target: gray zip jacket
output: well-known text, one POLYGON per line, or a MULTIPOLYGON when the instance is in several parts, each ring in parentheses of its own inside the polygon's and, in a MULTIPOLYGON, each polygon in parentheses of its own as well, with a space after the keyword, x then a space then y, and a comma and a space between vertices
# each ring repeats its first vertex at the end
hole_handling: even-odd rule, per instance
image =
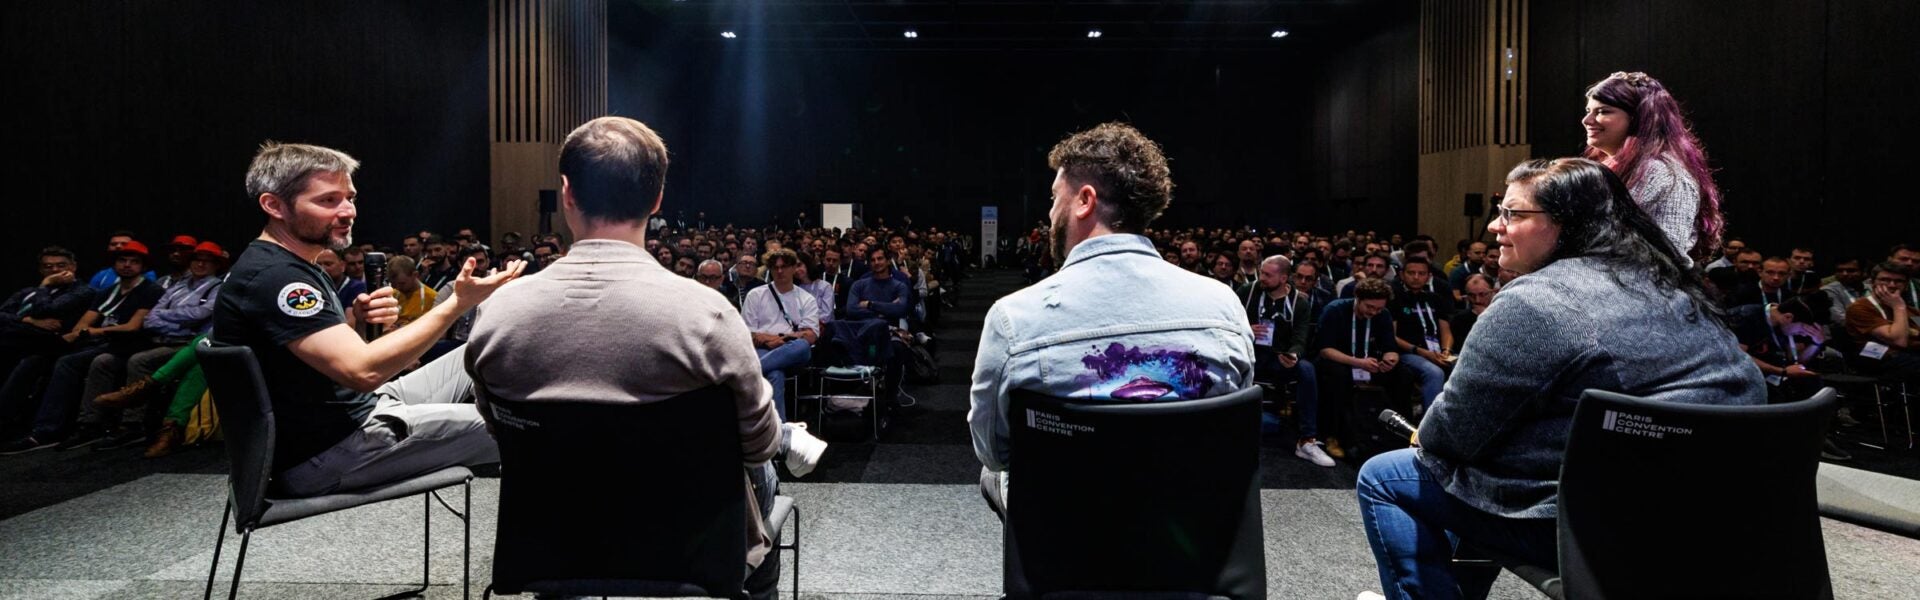
POLYGON ((1620 284, 1595 259, 1563 259, 1519 278, 1501 290, 1470 332, 1452 376, 1419 425, 1420 459, 1450 493, 1479 510, 1511 518, 1556 518, 1557 481, 1573 412, 1583 390, 1601 389, 1662 401, 1697 404, 1758 405, 1767 401, 1762 374, 1739 348, 1731 331, 1695 311, 1682 292, 1658 289, 1644 273, 1620 273, 1620 284))

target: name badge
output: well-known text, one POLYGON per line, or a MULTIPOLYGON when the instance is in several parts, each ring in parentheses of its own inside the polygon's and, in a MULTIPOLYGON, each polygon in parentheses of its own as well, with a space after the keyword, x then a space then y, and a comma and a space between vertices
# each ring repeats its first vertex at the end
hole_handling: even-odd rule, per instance
POLYGON ((1768 375, 1764 378, 1769 386, 1780 386, 1784 381, 1784 377, 1780 375, 1768 375))
POLYGON ((1427 336, 1425 339, 1427 349, 1431 352, 1438 353, 1442 352, 1442 345, 1438 337, 1427 336))
POLYGON ((1255 344, 1261 346, 1272 346, 1273 344, 1275 326, 1274 321, 1263 319, 1258 322, 1254 330, 1255 344))
POLYGON ((1883 358, 1890 348, 1883 344, 1869 341, 1865 343, 1860 353, 1861 356, 1877 360, 1883 358))
POLYGON ((1370 382, 1372 373, 1362 368, 1352 368, 1352 380, 1356 383, 1361 383, 1370 382))

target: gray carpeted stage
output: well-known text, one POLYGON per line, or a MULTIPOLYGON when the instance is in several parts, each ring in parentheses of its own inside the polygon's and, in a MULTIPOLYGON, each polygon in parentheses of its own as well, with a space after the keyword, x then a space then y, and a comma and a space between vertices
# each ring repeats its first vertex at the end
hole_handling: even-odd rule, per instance
MULTIPOLYGON (((977 471, 964 424, 967 382, 981 317, 990 300, 1019 285, 1015 272, 985 272, 970 280, 960 309, 950 310, 940 331, 941 383, 908 388, 918 405, 900 412, 880 442, 835 441, 820 471, 801 482, 783 484, 783 493, 797 497, 803 511, 803 598, 992 598, 1000 589, 1000 527, 977 494, 977 471)), ((44 451, 0 460, 0 599, 199 598, 226 492, 222 448, 211 446, 152 461, 139 459, 137 448, 103 451, 44 451)), ((419 578, 421 501, 405 499, 261 531, 249 552, 242 596, 256 598, 373 598, 419 578)), ((1266 546, 1271 597, 1345 600, 1379 587, 1352 493, 1355 466, 1321 469, 1293 457, 1285 434, 1268 439, 1262 459, 1266 546)), ((1829 520, 1824 528, 1837 598, 1920 598, 1920 542, 1829 520)), ((459 598, 460 522, 435 506, 430 598, 459 598)), ((473 589, 476 598, 488 580, 498 479, 482 478, 474 484, 473 589)), ((1517 599, 1541 597, 1509 575, 1504 574, 1492 597, 1517 599)), ((855 438, 864 425, 848 420, 827 429, 830 437, 855 438)), ((225 585, 239 538, 230 534, 219 577, 225 585)))

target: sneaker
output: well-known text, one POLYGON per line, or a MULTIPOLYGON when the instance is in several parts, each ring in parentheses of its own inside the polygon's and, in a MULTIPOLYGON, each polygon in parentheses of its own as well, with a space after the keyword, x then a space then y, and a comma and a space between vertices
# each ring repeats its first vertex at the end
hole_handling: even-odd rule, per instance
POLYGON ((1345 458, 1346 454, 1339 441, 1335 438, 1328 438, 1324 444, 1324 453, 1329 456, 1336 459, 1341 459, 1345 458))
POLYGON ((100 395, 94 400, 97 406, 108 408, 123 408, 143 401, 144 397, 160 388, 160 383, 150 377, 143 377, 138 380, 118 390, 100 395))
POLYGON ((1320 443, 1309 438, 1296 445, 1295 455, 1321 467, 1334 467, 1335 461, 1322 448, 1320 443))
POLYGON ((796 477, 804 477, 815 469, 828 444, 809 433, 806 424, 802 422, 790 423, 788 446, 785 460, 789 472, 796 477))
POLYGON ((1845 427, 1854 427, 1858 426, 1862 423, 1852 416, 1849 407, 1843 407, 1838 409, 1834 417, 1835 422, 1839 425, 1845 427))
POLYGON ((1356 600, 1385 600, 1385 596, 1379 593, 1370 591, 1362 591, 1356 598, 1356 600))
POLYGON ((163 422, 154 439, 142 455, 146 458, 157 458, 169 455, 185 444, 185 430, 174 422, 169 420, 163 422))
POLYGON ((53 442, 41 442, 30 436, 24 436, 0 446, 0 455, 15 455, 58 446, 53 442))
POLYGON ((93 446, 93 450, 109 450, 144 444, 148 441, 146 435, 137 427, 120 429, 104 437, 93 446))
POLYGON ((1836 461, 1845 461, 1853 458, 1850 454, 1846 452, 1830 438, 1823 440, 1823 446, 1820 452, 1820 456, 1823 460, 1836 461))
POLYGON ((100 426, 92 424, 81 424, 74 433, 63 441, 57 444, 56 449, 62 451, 80 448, 92 445, 105 439, 107 433, 100 426))

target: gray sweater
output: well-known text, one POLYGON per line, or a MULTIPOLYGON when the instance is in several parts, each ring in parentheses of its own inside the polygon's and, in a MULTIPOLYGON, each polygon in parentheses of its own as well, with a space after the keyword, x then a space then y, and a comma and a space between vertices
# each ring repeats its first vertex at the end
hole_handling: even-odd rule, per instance
POLYGON ((1699 404, 1758 405, 1767 401, 1762 374, 1739 348, 1731 332, 1703 315, 1696 315, 1684 293, 1657 289, 1646 274, 1622 273, 1620 285, 1593 258, 1559 260, 1504 287, 1471 331, 1451 378, 1419 427, 1420 458, 1448 492, 1482 511, 1513 518, 1556 518, 1557 481, 1574 409, 1583 390, 1603 389, 1661 401, 1699 404))

